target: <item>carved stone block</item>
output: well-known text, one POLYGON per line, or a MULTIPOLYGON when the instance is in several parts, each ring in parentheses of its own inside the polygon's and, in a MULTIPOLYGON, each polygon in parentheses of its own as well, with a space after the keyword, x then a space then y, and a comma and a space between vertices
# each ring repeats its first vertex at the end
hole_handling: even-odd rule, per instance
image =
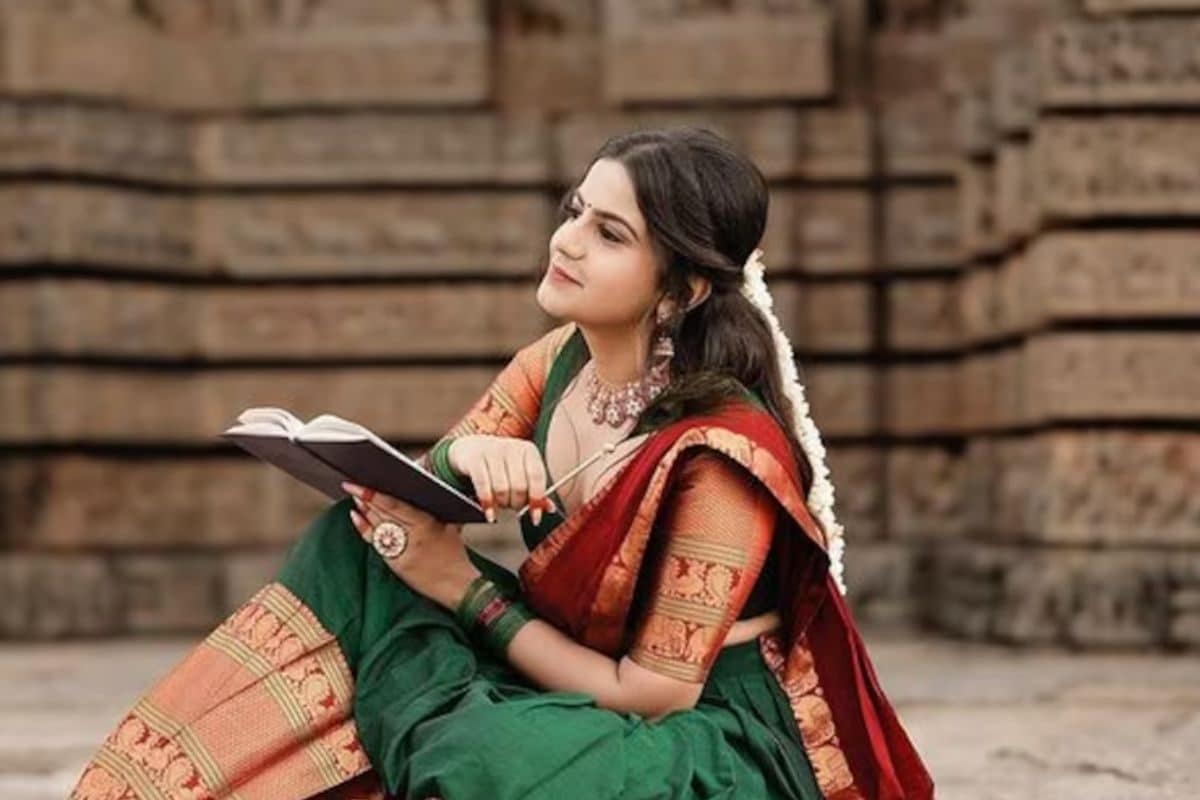
POLYGON ((849 589, 847 598, 856 621, 870 625, 894 627, 910 624, 915 616, 916 608, 914 596, 917 583, 912 548, 906 544, 887 542, 870 542, 848 545, 845 566, 845 580, 849 589))
POLYGON ((773 191, 763 243, 765 264, 791 264, 808 274, 850 274, 870 270, 872 257, 871 236, 873 215, 870 195, 866 191, 857 189, 822 189, 802 190, 781 188, 773 191))
POLYGON ((998 56, 994 66, 991 84, 992 119, 998 133, 1011 137, 1027 133, 1035 122, 1039 101, 1038 96, 1037 63, 1029 48, 1023 44, 1017 47, 1007 49, 998 56))
POLYGON ((325 275, 343 277, 352 269, 367 275, 436 272, 440 275, 459 273, 529 274, 545 258, 552 217, 549 199, 540 192, 526 191, 501 194, 435 192, 395 194, 258 195, 213 198, 204 204, 200 235, 207 262, 237 276, 325 275))
POLYGON ((358 184, 410 182, 426 184, 542 182, 549 178, 549 128, 542 117, 533 114, 499 116, 490 112, 400 114, 377 112, 345 112, 334 115, 312 113, 242 118, 218 118, 200 122, 196 132, 198 156, 205 181, 222 185, 334 184, 352 182, 358 184))
POLYGON ((581 179, 591 158, 610 137, 636 129, 690 126, 707 128, 727 139, 750 158, 769 180, 793 178, 820 179, 861 179, 869 177, 871 160, 869 122, 865 110, 856 108, 799 110, 783 107, 762 108, 700 109, 628 109, 581 112, 568 115, 555 126, 556 159, 562 170, 558 177, 561 181, 571 183, 581 179))
POLYGON ((1022 388, 1025 380, 1023 353, 1017 346, 969 354, 960 362, 961 419, 962 429, 973 431, 1003 430, 1029 421, 1022 388))
POLYGON ((1190 231, 1160 230, 1053 232, 1039 237, 1030 247, 1025 302, 1034 316, 1045 321, 1076 318, 1100 318, 1113 319, 1171 317, 1193 317, 1200 306, 1200 235, 1190 231))
POLYGON ((1000 252, 1003 248, 999 227, 999 216, 997 206, 996 172, 994 162, 962 161, 959 166, 957 185, 959 196, 958 227, 957 232, 964 257, 979 258, 1000 252))
POLYGON ((237 414, 249 406, 282 406, 304 419, 330 411, 361 423, 388 439, 431 441, 442 435, 482 393, 501 367, 346 367, 328 368, 282 367, 250 370, 214 368, 192 373, 107 367, 9 365, 0 370, 0 398, 8 399, 3 425, 8 425, 9 442, 116 442, 150 444, 214 443, 214 437, 234 423, 237 414))
POLYGON ((0 561, 0 590, 6 599, 0 607, 0 635, 7 637, 45 639, 84 635, 111 635, 122 630, 120 589, 106 561, 97 555, 55 555, 24 553, 6 553, 0 561))
POLYGON ((132 555, 115 557, 113 563, 113 579, 120 588, 125 628, 132 633, 176 632, 208 629, 220 622, 224 608, 222 601, 222 585, 220 563, 216 556, 179 553, 167 555, 132 555))
POLYGON ((1035 233, 1039 223, 1035 184, 1028 144, 1021 142, 1004 142, 997 149, 994 176, 996 231, 1009 248, 1017 246, 1035 233))
POLYGON ((811 408, 811 415, 824 437, 833 436, 863 435, 875 432, 878 428, 875 401, 877 376, 868 364, 814 364, 801 366, 800 378, 806 389, 806 396, 811 408))
POLYGON ((328 357, 505 356, 537 338, 548 328, 546 317, 536 303, 534 284, 430 284, 419 285, 326 287, 316 299, 311 288, 268 287, 207 289, 194 297, 201 323, 203 353, 213 359, 282 358, 293 360, 328 357))
POLYGON ((492 92, 489 44, 481 6, 477 5, 473 17, 446 24, 419 24, 408 29, 387 27, 295 32, 274 32, 255 37, 247 55, 253 80, 249 101, 254 105, 271 108, 300 106, 411 105, 473 106, 488 101, 492 92))
POLYGON ((1194 644, 1194 640, 1181 642, 1175 633, 1188 631, 1172 601, 1180 592, 1172 585, 1170 559, 1164 554, 1148 550, 1102 551, 1061 549, 1032 553, 1018 546, 998 547, 973 542, 939 548, 933 555, 936 561, 932 611, 937 622, 945 629, 975 638, 989 638, 1022 643, 1057 643, 1096 647, 1130 647, 1176 643, 1194 644))
POLYGON ((951 434, 960 430, 962 414, 961 388, 956 363, 937 361, 929 362, 894 364, 884 368, 885 397, 884 426, 886 432, 896 435, 951 434))
POLYGON ((1025 402, 1031 420, 1083 419, 1157 419, 1193 420, 1200 416, 1200 338, 1187 333, 1137 332, 1107 332, 1085 333, 1062 332, 1042 334, 1031 338, 1025 345, 1026 373, 1024 383, 1025 402))
POLYGON ((827 13, 813 8, 783 8, 779 14, 768 10, 722 10, 631 0, 607 0, 604 48, 604 97, 610 103, 679 101, 686 100, 814 99, 826 96, 832 87, 831 23, 827 13))
POLYGON ((0 134, 6 143, 0 158, 0 170, 19 173, 42 172, 97 175, 175 184, 194 180, 196 171, 192 147, 192 126, 183 120, 153 111, 96 107, 58 102, 0 102, 0 134))
POLYGON ((937 447, 898 446, 887 451, 886 457, 888 502, 887 536, 894 539, 915 540, 956 538, 963 535, 965 527, 965 463, 961 455, 946 449, 937 447))
POLYGON ((883 200, 883 263, 890 268, 934 267, 955 268, 961 265, 963 255, 959 232, 959 193, 953 185, 941 186, 921 186, 895 187, 886 191, 883 200))
POLYGON ((880 108, 878 122, 881 140, 881 166, 883 174, 892 177, 953 177, 958 155, 954 133, 953 108, 948 97, 934 89, 922 92, 886 98, 880 108))
POLYGON ((888 315, 888 347, 897 350, 945 350, 961 345, 962 326, 959 296, 959 281, 956 277, 946 278, 907 278, 894 281, 887 287, 888 315))
POLYGON ((796 310, 798 318, 791 334, 795 345, 807 351, 866 353, 872 346, 872 298, 870 285, 862 281, 808 282, 797 285, 796 310))
MULTIPOLYGON (((827 445, 826 463, 835 494, 834 506, 835 516, 844 529, 850 548, 863 542, 881 539, 884 535, 883 503, 884 479, 884 451, 875 445, 827 445)), ((824 444, 825 427, 823 422, 819 424, 824 444)))
MULTIPOLYGON (((1195 104, 1200 97, 1200 75, 1197 71, 1198 59, 1191 45, 1200 31, 1200 21, 1186 17, 1164 18, 1147 18, 1058 22, 1038 33, 1037 46, 1042 105, 1046 106, 1091 108, 1195 104)), ((1191 2, 1192 9, 1200 8, 1191 2)))
POLYGON ((1066 219, 1079 219, 1098 216, 1169 216, 1193 214, 1200 210, 1200 179, 1196 170, 1200 160, 1200 121, 1187 117, 1165 117, 1119 115, 1093 119, 1056 118, 1043 120, 1035 127, 1033 143, 1035 187, 1041 209, 1050 216, 1066 219))

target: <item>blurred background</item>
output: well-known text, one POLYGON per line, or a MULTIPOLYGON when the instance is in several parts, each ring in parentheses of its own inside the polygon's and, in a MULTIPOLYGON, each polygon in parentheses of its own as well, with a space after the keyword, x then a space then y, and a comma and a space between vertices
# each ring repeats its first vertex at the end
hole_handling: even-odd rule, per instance
MULTIPOLYGON (((1200 152, 1200 0, 0 0, 0 633, 10 654, 8 684, 120 641, 132 693, 162 665, 129 645, 152 636, 192 642, 271 578, 291 542, 328 499, 216 438, 246 406, 280 405, 305 418, 327 411, 361 422, 416 455, 453 424, 516 350, 553 325, 533 300, 559 196, 608 136, 641 126, 700 124, 729 137, 759 165, 773 187, 764 261, 777 312, 791 336, 829 457, 853 610, 895 668, 880 671, 888 687, 922 675, 941 684, 965 663, 1010 663, 1012 687, 1031 676, 1020 653, 1048 647, 1062 676, 1099 664, 1117 687, 1187 663, 1200 670, 1200 152), (1149 651, 1154 662, 1103 661, 1149 651)), ((500 526, 467 528, 476 546, 514 567, 524 554, 511 513, 500 526)), ((1186 723, 1200 747, 1200 687, 1160 701, 1188 713, 1183 722, 1143 721, 1152 743, 1186 723)), ((1150 762, 1140 755, 1085 796, 1131 799, 1150 762)), ((948 744, 972 722, 945 723, 948 744)), ((1181 774, 1163 766, 1157 793, 1181 774)))

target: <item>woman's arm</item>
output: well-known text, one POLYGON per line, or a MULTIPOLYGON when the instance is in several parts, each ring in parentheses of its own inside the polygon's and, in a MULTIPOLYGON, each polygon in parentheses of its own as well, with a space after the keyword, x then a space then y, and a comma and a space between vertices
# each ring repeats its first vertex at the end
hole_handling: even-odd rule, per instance
POLYGON ((658 535, 665 536, 665 547, 650 586, 650 597, 630 651, 618 661, 579 644, 545 621, 535 620, 524 624, 510 642, 506 654, 510 663, 536 685, 546 690, 577 691, 592 695, 600 707, 655 718, 675 710, 695 707, 707 675, 765 563, 775 525, 777 505, 766 489, 736 463, 714 452, 703 451, 681 464, 679 480, 671 489, 658 535))

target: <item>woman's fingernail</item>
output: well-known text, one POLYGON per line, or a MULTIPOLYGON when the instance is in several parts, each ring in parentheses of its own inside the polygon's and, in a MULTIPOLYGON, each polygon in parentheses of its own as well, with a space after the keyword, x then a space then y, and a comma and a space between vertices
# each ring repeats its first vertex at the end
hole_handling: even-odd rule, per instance
POLYGON ((495 511, 492 507, 488 506, 485 509, 485 514, 490 524, 496 522, 496 515, 495 511))
POLYGON ((358 487, 352 483, 346 482, 342 482, 341 485, 342 489, 353 495, 358 495, 358 487))
POLYGON ((532 520, 535 525, 539 525, 541 521, 542 511, 540 507, 538 507, 533 510, 531 514, 532 520))

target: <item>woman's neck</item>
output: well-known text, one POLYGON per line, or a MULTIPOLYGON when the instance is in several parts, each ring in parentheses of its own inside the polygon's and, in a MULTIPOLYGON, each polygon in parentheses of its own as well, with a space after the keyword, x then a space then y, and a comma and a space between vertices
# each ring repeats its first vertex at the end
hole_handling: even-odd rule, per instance
POLYGON ((639 331, 626 329, 617 331, 589 328, 579 325, 580 329, 587 345, 596 373, 601 380, 611 385, 622 385, 641 378, 645 373, 648 356, 648 349, 643 336, 639 331))

